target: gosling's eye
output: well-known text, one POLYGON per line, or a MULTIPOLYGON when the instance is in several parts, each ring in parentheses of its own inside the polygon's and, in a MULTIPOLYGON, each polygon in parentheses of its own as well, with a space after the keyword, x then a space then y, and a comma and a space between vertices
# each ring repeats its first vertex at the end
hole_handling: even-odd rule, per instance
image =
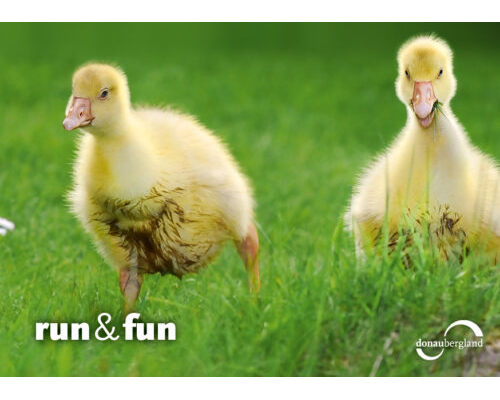
POLYGON ((409 74, 408 70, 405 70, 405 74, 408 79, 410 78, 410 74, 409 74))
POLYGON ((437 78, 440 78, 441 77, 443 73, 443 69, 440 69, 439 73, 438 74, 437 78))
POLYGON ((109 90, 108 89, 104 89, 100 92, 99 97, 101 99, 105 99, 107 98, 109 94, 109 90))

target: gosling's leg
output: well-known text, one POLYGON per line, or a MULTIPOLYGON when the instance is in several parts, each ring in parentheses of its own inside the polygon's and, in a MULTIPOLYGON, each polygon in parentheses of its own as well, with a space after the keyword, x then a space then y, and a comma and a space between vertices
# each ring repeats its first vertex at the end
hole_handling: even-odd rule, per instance
POLYGON ((239 254, 242 259, 249 274, 249 286, 252 293, 258 294, 260 291, 260 285, 259 268, 258 257, 259 243, 258 234, 255 225, 252 223, 249 228, 247 236, 241 241, 235 243, 239 254))
POLYGON ((124 269, 120 269, 120 275, 119 277, 121 290, 124 297, 124 314, 127 315, 133 311, 135 306, 135 303, 139 295, 142 284, 143 279, 141 274, 134 269, 122 268, 124 269))
POLYGON ((127 267, 120 269, 120 286, 124 299, 124 314, 125 316, 134 311, 136 301, 139 295, 142 284, 142 274, 138 272, 139 270, 139 264, 137 252, 134 248, 130 253, 129 265, 127 267))

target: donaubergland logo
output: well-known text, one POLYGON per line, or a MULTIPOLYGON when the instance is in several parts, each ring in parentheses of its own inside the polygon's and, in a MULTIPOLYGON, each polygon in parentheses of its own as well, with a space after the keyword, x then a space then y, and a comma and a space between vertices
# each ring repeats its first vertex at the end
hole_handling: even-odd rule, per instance
POLYGON ((444 334, 443 340, 432 340, 426 341, 419 338, 416 344, 416 352, 422 359, 430 361, 437 360, 444 352, 445 348, 457 348, 460 350, 471 347, 477 348, 478 347, 483 347, 483 333, 479 326, 473 322, 468 320, 458 320, 449 325, 444 334), (469 340, 465 338, 462 340, 447 340, 446 336, 451 329, 460 325, 466 326, 471 329, 478 339, 476 340, 469 340), (428 356, 421 348, 441 348, 440 353, 435 356, 428 356))

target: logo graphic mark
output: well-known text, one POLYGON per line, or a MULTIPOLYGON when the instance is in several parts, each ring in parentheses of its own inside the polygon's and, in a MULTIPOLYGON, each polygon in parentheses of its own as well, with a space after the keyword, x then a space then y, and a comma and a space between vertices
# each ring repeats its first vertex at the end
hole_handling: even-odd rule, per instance
POLYGON ((481 329, 478 325, 473 322, 469 320, 458 320, 449 325, 445 331, 444 336, 444 341, 432 341, 426 342, 421 339, 417 340, 417 346, 416 351, 419 356, 423 359, 429 361, 436 360, 441 357, 444 352, 444 349, 448 347, 457 347, 461 349, 468 347, 482 347, 482 343, 483 333, 481 329), (449 331, 453 328, 460 325, 466 326, 473 331, 476 337, 480 339, 480 342, 475 341, 469 341, 469 342, 465 339, 462 341, 448 341, 446 337, 449 331), (440 353, 435 356, 429 356, 422 351, 422 347, 442 347, 440 353))

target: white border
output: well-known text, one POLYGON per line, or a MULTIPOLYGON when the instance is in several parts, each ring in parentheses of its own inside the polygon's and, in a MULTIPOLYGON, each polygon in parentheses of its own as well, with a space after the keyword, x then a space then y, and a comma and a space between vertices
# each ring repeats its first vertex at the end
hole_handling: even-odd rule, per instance
POLYGON ((265 22, 303 21, 308 22, 375 21, 390 22, 401 21, 405 22, 474 21, 494 22, 500 19, 500 3, 490 0, 474 0, 474 2, 459 0, 421 0, 415 1, 393 0, 300 0, 141 0, 44 0, 17 0, 15 1, 3 1, 0 7, 0 21, 54 21, 83 22, 87 21, 106 22, 128 21, 147 22, 225 22, 229 21, 242 22, 260 21, 265 22))
POLYGON ((471 378, 467 379, 453 378, 115 378, 111 379, 93 378, 1 378, 0 382, 2 389, 2 398, 19 398, 88 400, 89 398, 106 399, 205 399, 229 400, 284 399, 352 399, 362 398, 367 399, 390 399, 421 400, 422 398, 443 399, 455 398, 460 399, 488 398, 498 392, 498 379, 471 378))

